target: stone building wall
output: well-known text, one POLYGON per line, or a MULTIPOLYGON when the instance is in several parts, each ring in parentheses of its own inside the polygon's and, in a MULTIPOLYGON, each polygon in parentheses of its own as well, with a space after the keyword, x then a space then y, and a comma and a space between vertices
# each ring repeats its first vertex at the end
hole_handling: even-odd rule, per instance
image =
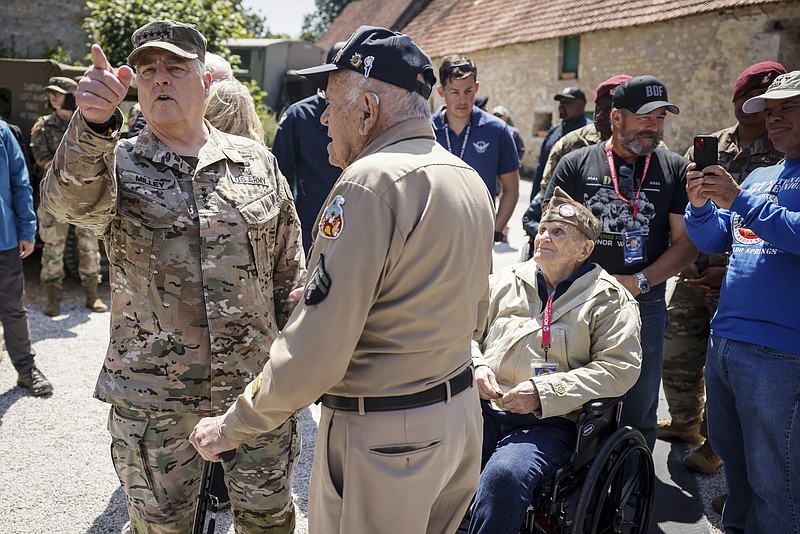
POLYGON ((89 53, 88 38, 81 28, 82 23, 87 15, 85 8, 86 0, 1 0, 0 5, 0 50, 5 57, 43 58, 48 51, 60 46, 71 54, 72 59, 81 59, 89 53))
MULTIPOLYGON (((489 96, 487 110, 496 105, 504 105, 510 109, 515 124, 523 134, 527 149, 523 163, 529 177, 537 162, 543 137, 535 120, 549 115, 552 125, 559 121, 554 95, 569 86, 578 86, 588 95, 587 111, 593 111, 594 90, 599 83, 616 74, 654 74, 667 85, 670 101, 680 107, 681 115, 668 117, 665 129, 665 141, 672 150, 684 154, 695 134, 710 133, 735 123, 731 99, 733 82, 747 66, 762 60, 779 60, 789 70, 800 69, 800 35, 797 30, 800 19, 800 2, 790 1, 784 3, 732 10, 672 20, 653 25, 589 33, 581 35, 579 77, 572 80, 559 80, 560 40, 553 39, 468 53, 479 68, 479 95, 489 96)), ((434 110, 444 103, 434 90, 433 103, 434 110)), ((437 70, 442 58, 434 58, 434 65, 437 70)))

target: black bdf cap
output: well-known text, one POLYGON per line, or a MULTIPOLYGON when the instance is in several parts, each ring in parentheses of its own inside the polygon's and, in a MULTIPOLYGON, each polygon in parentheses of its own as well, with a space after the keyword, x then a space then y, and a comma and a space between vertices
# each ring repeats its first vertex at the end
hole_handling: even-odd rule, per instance
POLYGON ((297 74, 304 76, 322 90, 327 88, 329 74, 335 71, 348 69, 419 94, 428 99, 436 80, 430 57, 418 47, 409 36, 378 27, 362 26, 356 30, 330 63, 297 71, 297 74), (424 82, 417 79, 419 74, 423 75, 424 82))
POLYGON ((613 107, 617 109, 626 109, 634 113, 642 115, 663 107, 673 114, 679 114, 679 108, 668 102, 667 90, 665 85, 658 78, 648 75, 640 75, 625 81, 617 87, 613 97, 613 107))

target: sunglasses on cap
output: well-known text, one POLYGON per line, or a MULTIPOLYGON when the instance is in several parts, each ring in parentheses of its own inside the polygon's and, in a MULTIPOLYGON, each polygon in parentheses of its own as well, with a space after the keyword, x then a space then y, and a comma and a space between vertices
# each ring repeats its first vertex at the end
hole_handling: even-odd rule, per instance
POLYGON ((467 62, 449 66, 444 70, 448 79, 454 77, 458 79, 466 77, 470 74, 475 70, 475 66, 470 63, 467 62))

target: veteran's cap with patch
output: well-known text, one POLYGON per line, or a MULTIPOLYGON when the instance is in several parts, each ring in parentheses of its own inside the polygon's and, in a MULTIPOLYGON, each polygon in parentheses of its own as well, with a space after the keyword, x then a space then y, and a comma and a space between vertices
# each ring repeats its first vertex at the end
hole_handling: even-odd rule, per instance
POLYGON ((348 69, 419 94, 426 98, 429 97, 436 80, 432 63, 428 55, 418 47, 409 36, 383 28, 370 26, 361 26, 351 36, 344 46, 330 62, 319 66, 298 70, 297 74, 304 76, 322 90, 326 90, 329 76, 331 72, 348 69), (421 74, 422 80, 418 79, 421 74))
POLYGON ((600 236, 600 224, 598 220, 587 207, 581 203, 574 200, 564 191, 560 187, 556 186, 554 193, 548 205, 547 209, 541 218, 541 222, 554 221, 570 224, 576 227, 590 239, 594 241, 600 236))
POLYGON ((749 99, 744 103, 742 108, 745 113, 757 113, 766 109, 766 100, 781 100, 800 96, 800 70, 795 70, 779 76, 773 81, 764 94, 749 99))
POLYGON ((625 109, 640 115, 647 114, 662 107, 674 114, 679 114, 679 108, 668 101, 667 89, 663 82, 655 76, 645 75, 640 75, 623 82, 617 87, 613 97, 613 107, 617 109, 625 109))
POLYGON ((207 44, 206 38, 193 26, 172 20, 159 20, 147 24, 141 27, 134 32, 131 39, 134 49, 128 57, 127 63, 135 67, 142 52, 150 48, 159 48, 170 52, 178 56, 188 59, 197 58, 204 62, 207 44))
POLYGON ((50 84, 43 89, 46 91, 54 91, 62 94, 73 93, 75 92, 78 86, 76 81, 67 77, 51 77, 48 82, 50 84))

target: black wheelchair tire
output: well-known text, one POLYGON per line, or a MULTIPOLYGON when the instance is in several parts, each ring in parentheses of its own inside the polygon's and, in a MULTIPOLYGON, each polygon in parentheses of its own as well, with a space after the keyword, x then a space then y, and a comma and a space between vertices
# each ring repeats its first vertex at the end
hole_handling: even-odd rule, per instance
POLYGON ((600 450, 588 471, 577 502, 570 530, 570 534, 604 534, 608 533, 643 534, 648 532, 652 511, 654 497, 655 475, 652 456, 643 437, 640 432, 630 427, 622 427, 616 431, 600 450), (625 512, 633 512, 629 519, 625 512), (635 466, 628 462, 636 461, 635 466))

